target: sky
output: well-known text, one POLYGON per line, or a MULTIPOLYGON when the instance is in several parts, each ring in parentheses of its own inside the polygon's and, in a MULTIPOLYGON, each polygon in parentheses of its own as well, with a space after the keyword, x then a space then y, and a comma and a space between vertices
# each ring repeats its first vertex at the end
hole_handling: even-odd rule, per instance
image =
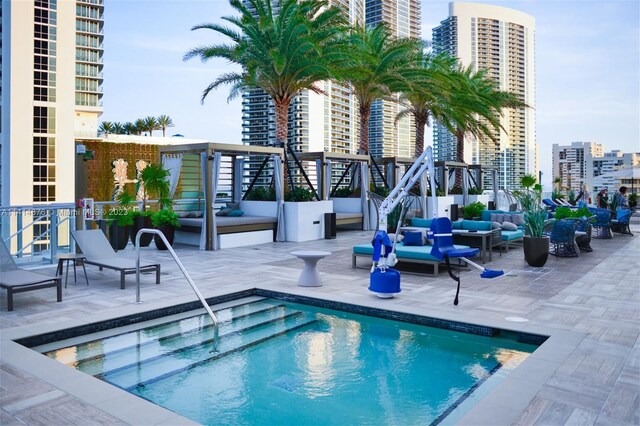
MULTIPOLYGON (((543 173, 543 185, 551 185, 552 144, 557 143, 563 145, 576 141, 590 141, 602 144, 606 151, 617 149, 627 152, 640 152, 640 3, 636 0, 621 1, 559 0, 528 0, 524 1, 485 1, 479 2, 511 8, 530 14, 536 19, 536 140, 539 146, 539 165, 543 173)), ((234 14, 226 0, 110 0, 105 2, 104 111, 101 121, 131 121, 148 116, 169 115, 175 124, 168 134, 182 134, 188 137, 224 143, 241 143, 241 99, 227 101, 229 91, 224 87, 210 93, 203 104, 200 100, 203 90, 219 75, 234 68, 223 60, 214 60, 204 63, 197 59, 184 62, 183 55, 194 47, 224 42, 224 38, 209 30, 190 31, 194 25, 211 22, 220 22, 220 17, 234 14)), ((432 29, 448 16, 448 1, 422 0, 422 38, 430 41, 432 29)))

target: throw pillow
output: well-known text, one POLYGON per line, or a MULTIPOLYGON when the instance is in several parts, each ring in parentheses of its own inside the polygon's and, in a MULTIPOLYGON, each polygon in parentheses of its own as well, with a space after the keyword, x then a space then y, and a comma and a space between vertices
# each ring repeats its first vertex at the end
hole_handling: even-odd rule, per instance
POLYGON ((513 223, 512 216, 512 214, 508 213, 504 213, 503 216, 503 223, 506 222, 513 223))
POLYGON ((512 214, 512 222, 516 225, 524 225, 524 215, 522 214, 512 214))
POLYGON ((240 203, 236 202, 227 202, 226 204, 226 208, 233 210, 239 210, 240 208, 240 203))
POLYGON ((231 211, 232 213, 233 209, 227 208, 223 208, 216 212, 216 216, 227 216, 231 211))
POLYGON ((177 215, 181 218, 185 218, 188 217, 189 213, 190 212, 181 212, 177 215))
POLYGON ((496 222, 500 223, 504 222, 504 214, 500 214, 494 213, 495 214, 491 214, 490 219, 491 222, 496 222))
POLYGON ((404 236, 403 243, 406 246, 424 246, 423 233, 419 231, 415 232, 412 231, 408 231, 403 233, 404 236))
POLYGON ((197 211, 195 217, 198 218, 202 218, 204 216, 204 212, 200 211, 198 213, 197 211))
POLYGON ((196 212, 192 211, 193 212, 189 212, 186 216, 188 218, 195 218, 197 217, 196 212))
MULTIPOLYGON (((395 240, 396 236, 397 235, 393 233, 389 233, 391 234, 388 234, 389 239, 393 242, 395 240)), ((404 238, 404 235, 401 234, 397 236, 397 240, 398 242, 402 242, 404 238)))
POLYGON ((501 226, 502 228, 502 230, 512 231, 516 231, 518 226, 513 223, 509 222, 503 222, 501 226))
POLYGON ((237 210, 231 210, 233 211, 229 212, 227 216, 230 217, 239 217, 243 215, 244 213, 245 212, 239 209, 235 209, 237 210))
POLYGON ((498 222, 492 222, 492 229, 501 229, 501 224, 498 222))

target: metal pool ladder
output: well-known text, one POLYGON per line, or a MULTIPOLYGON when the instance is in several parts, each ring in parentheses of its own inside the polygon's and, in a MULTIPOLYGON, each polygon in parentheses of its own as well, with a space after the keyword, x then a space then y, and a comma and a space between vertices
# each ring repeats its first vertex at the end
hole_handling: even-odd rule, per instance
POLYGON ((159 236, 162 240, 185 277, 196 295, 212 320, 214 331, 213 347, 215 352, 217 348, 219 337, 219 322, 195 284, 191 278, 164 235, 161 231, 156 229, 143 228, 138 231, 135 241, 136 263, 136 303, 142 303, 140 297, 140 239, 142 234, 154 234, 159 236))

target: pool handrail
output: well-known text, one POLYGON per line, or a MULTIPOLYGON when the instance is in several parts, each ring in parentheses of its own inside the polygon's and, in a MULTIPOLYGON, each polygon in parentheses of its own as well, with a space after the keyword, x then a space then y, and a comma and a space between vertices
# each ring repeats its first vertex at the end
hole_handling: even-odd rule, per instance
POLYGON ((160 230, 156 229, 143 228, 138 231, 135 240, 136 264, 136 303, 138 304, 142 303, 140 297, 140 239, 142 234, 154 234, 159 236, 163 241, 165 245, 190 285, 196 295, 211 318, 213 323, 214 335, 213 344, 214 352, 217 348, 219 337, 219 322, 204 298, 191 278, 164 235, 160 230))

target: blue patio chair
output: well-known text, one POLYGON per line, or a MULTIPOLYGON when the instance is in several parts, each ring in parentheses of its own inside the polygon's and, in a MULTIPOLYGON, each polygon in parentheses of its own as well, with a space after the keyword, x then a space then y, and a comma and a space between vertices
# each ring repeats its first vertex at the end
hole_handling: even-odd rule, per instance
POLYGON ((576 230, 579 224, 579 219, 561 219, 548 224, 545 230, 548 234, 550 239, 550 253, 558 257, 576 257, 580 254, 575 240, 576 236, 576 230))
POLYGON ((492 270, 482 267, 466 258, 472 257, 478 254, 481 249, 475 248, 456 249, 453 242, 452 229, 452 224, 450 220, 444 216, 440 218, 436 218, 432 221, 430 229, 433 234, 434 241, 431 252, 432 256, 440 260, 444 259, 450 277, 457 282, 457 288, 454 300, 454 305, 458 305, 459 301, 460 281, 460 276, 453 273, 450 263, 450 258, 456 258, 463 261, 470 266, 482 271, 481 278, 494 278, 504 274, 503 270, 492 270))
POLYGON ((633 235, 630 229, 629 224, 633 211, 625 209, 617 209, 616 219, 611 220, 611 230, 614 232, 624 234, 633 235))
POLYGON ((588 210, 595 215, 595 219, 592 224, 593 230, 592 238, 601 239, 612 239, 611 224, 611 212, 607 209, 595 208, 591 208, 588 210))
POLYGON ((592 223, 595 219, 595 215, 578 219, 578 226, 575 233, 585 233, 576 237, 576 242, 581 252, 592 252, 593 250, 590 245, 591 240, 592 236, 592 223))

